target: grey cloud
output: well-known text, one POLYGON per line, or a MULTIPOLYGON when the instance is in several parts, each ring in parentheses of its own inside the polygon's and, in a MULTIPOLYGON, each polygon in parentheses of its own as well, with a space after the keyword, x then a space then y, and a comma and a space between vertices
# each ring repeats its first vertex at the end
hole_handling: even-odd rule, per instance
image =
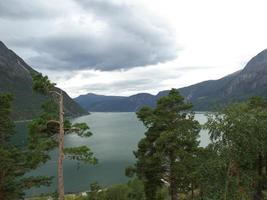
POLYGON ((137 90, 142 89, 142 90, 146 88, 149 84, 150 86, 154 83, 150 81, 152 80, 146 79, 138 79, 134 80, 124 80, 118 81, 111 83, 95 84, 91 84, 84 87, 85 90, 86 88, 89 92, 90 90, 92 91, 103 90, 103 88, 107 87, 110 89, 108 90, 118 91, 118 90, 120 91, 127 88, 127 89, 132 90, 132 89, 137 90))
POLYGON ((48 4, 42 2, 44 2, 45 1, 35 0, 36 1, 28 0, 3 0, 1 1, 0 2, 0 18, 10 19, 21 20, 38 18, 42 18, 53 17, 55 14, 53 9, 54 5, 49 6, 48 4))
MULTIPOLYGON (((17 39, 9 42, 20 48, 24 47, 37 53, 26 60, 32 65, 39 68, 54 70, 70 70, 93 69, 108 71, 119 69, 127 69, 139 66, 153 65, 175 59, 177 55, 177 47, 169 27, 161 23, 138 8, 127 4, 119 4, 109 0, 102 1, 96 0, 80 1, 76 0, 77 5, 87 14, 93 14, 94 19, 104 23, 106 27, 103 33, 99 35, 93 31, 83 30, 85 29, 70 31, 73 27, 67 23, 59 24, 58 32, 44 36, 35 36, 20 38, 15 38, 17 39)), ((26 12, 25 16, 30 14, 26 12)))
POLYGON ((53 69, 55 67, 64 69, 85 69, 87 68, 105 70, 110 70, 135 67, 136 66, 140 66, 151 65, 170 60, 175 58, 174 51, 173 53, 169 52, 168 46, 153 45, 153 41, 144 41, 140 38, 132 38, 119 33, 115 33, 106 37, 110 37, 104 41, 94 39, 96 38, 91 38, 84 35, 58 36, 44 39, 35 43, 33 47, 41 56, 31 58, 29 62, 34 62, 35 65, 41 61, 45 68, 49 68, 53 69), (106 41, 109 41, 107 45, 106 41))

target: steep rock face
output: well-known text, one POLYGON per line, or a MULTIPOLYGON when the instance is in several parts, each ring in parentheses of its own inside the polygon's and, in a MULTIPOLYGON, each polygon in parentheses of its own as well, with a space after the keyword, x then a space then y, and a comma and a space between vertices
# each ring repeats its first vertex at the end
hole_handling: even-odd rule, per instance
POLYGON ((190 86, 178 89, 184 97, 194 105, 194 109, 200 111, 212 110, 216 105, 228 103, 230 99, 229 98, 226 89, 228 87, 230 87, 228 84, 238 76, 240 72, 239 71, 234 73, 220 79, 216 80, 212 80, 206 81, 190 86))
MULTIPOLYGON (((0 41, 0 93, 8 93, 12 94, 14 98, 12 110, 14 119, 30 119, 36 116, 40 113, 42 103, 48 99, 45 96, 38 94, 32 90, 32 82, 31 73, 35 73, 37 72, 28 65, 18 56, 14 52, 10 50, 0 41)), ((75 102, 64 92, 64 100, 65 112, 67 116, 76 116, 88 113, 83 109, 75 102)), ((56 91, 61 89, 55 88, 56 91)))
POLYGON ((233 95, 238 94, 243 95, 250 94, 261 95, 266 96, 266 92, 265 92, 267 84, 267 50, 264 50, 249 61, 245 67, 241 72, 238 77, 237 77, 229 84, 228 88, 226 88, 228 96, 229 95, 233 95))

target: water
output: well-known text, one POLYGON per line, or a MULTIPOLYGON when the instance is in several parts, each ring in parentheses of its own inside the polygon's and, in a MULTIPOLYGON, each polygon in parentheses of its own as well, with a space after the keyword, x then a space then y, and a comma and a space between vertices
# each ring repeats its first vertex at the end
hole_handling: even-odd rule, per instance
MULTIPOLYGON (((92 113, 91 115, 80 117, 73 120, 73 122, 86 122, 90 127, 94 135, 89 138, 82 138, 74 134, 65 136, 65 146, 73 146, 88 145, 92 150, 100 163, 94 166, 90 165, 79 164, 75 161, 67 160, 64 161, 64 169, 65 189, 66 193, 85 191, 89 189, 90 183, 97 181, 102 185, 107 186, 113 184, 127 182, 128 178, 124 174, 126 167, 134 164, 134 156, 132 152, 136 149, 139 140, 144 137, 145 127, 137 120, 135 113, 92 113)), ((57 150, 50 152, 52 159, 44 165, 28 175, 57 176, 57 150)), ((44 187, 32 189, 26 192, 28 196, 35 196, 44 193, 55 192, 56 188, 56 178, 50 187, 44 187)), ((20 133, 15 140, 23 145, 26 141, 26 123, 17 123, 17 129, 20 133)), ((209 141, 207 133, 203 130, 200 135, 201 146, 206 146, 209 141)), ((206 117, 202 114, 196 114, 196 119, 202 124, 206 121, 206 117)))

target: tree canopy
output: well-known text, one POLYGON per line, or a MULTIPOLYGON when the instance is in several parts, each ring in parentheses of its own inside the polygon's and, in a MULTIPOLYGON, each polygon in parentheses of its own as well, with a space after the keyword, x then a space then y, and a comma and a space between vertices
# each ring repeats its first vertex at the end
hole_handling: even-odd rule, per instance
POLYGON ((192 173, 195 167, 194 162, 198 149, 199 142, 198 141, 200 126, 198 122, 194 118, 194 113, 190 111, 192 105, 184 100, 177 90, 171 89, 168 96, 160 98, 155 109, 147 107, 144 107, 136 113, 138 117, 147 128, 144 138, 138 143, 138 150, 134 152, 137 159, 136 165, 134 169, 137 175, 144 183, 146 199, 152 200, 157 199, 157 190, 165 184, 169 185, 171 199, 174 200, 178 199, 178 193, 190 190, 193 184, 193 177, 192 173))

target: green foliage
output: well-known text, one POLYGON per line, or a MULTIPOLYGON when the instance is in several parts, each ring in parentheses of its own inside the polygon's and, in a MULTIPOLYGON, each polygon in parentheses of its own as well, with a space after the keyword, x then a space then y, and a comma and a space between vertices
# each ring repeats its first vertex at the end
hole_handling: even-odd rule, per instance
MULTIPOLYGON (((137 116, 147 128, 145 135, 146 137, 141 140, 138 145, 138 150, 134 153, 137 159, 136 167, 135 171, 138 177, 143 181, 146 199, 152 200, 157 199, 157 191, 162 187, 164 182, 170 183, 170 194, 173 198, 178 195, 178 192, 186 192, 190 190, 190 186, 194 180, 193 171, 194 173, 196 167, 195 162, 198 150, 199 141, 197 140, 199 136, 200 125, 194 118, 194 113, 188 111, 193 107, 190 103, 185 102, 184 99, 177 90, 173 89, 168 93, 170 94, 158 100, 156 108, 143 107, 137 114, 137 116)), ((131 175, 134 170, 128 168, 127 173, 131 175)))
POLYGON ((58 118, 57 117, 58 111, 57 106, 51 99, 50 101, 45 103, 42 108, 43 108, 43 112, 40 116, 40 117, 33 120, 31 122, 29 125, 28 143, 29 149, 31 149, 36 155, 27 162, 29 162, 33 163, 37 166, 42 163, 44 163, 50 159, 48 153, 51 149, 55 148, 58 144, 56 135, 58 132, 58 127, 59 127, 57 123, 47 123, 49 120, 58 118))
POLYGON ((128 185, 129 189, 129 194, 127 195, 129 200, 145 200, 144 186, 142 182, 142 181, 139 180, 135 178, 130 181, 129 181, 127 185, 128 185))
MULTIPOLYGON (((43 111, 39 118, 33 120, 29 127, 30 130, 29 145, 31 149, 37 149, 40 156, 36 163, 40 163, 41 158, 44 163, 49 159, 48 152, 52 149, 58 146, 57 136, 59 132, 59 120, 58 122, 59 114, 59 106, 56 102, 56 100, 51 99, 45 103, 42 107, 43 111)), ((75 147, 65 149, 66 156, 71 159, 74 159, 88 163, 95 163, 98 161, 93 156, 93 152, 89 148, 85 146, 75 147)), ((77 133, 80 137, 90 137, 92 134, 88 125, 84 123, 78 123, 72 124, 68 119, 64 119, 64 126, 65 134, 77 133)), ((52 90, 54 86, 49 80, 47 76, 42 76, 42 74, 34 74, 33 77, 33 88, 38 92, 42 92, 48 94, 53 91, 52 90)))
POLYGON ((0 161, 0 200, 11 200, 23 198, 24 194, 23 190, 28 189, 34 187, 38 187, 41 185, 49 185, 51 181, 49 177, 25 177, 24 175, 31 170, 36 168, 36 162, 30 162, 33 160, 38 160, 40 159, 34 150, 23 147, 19 147, 12 145, 10 141, 10 137, 14 134, 14 124, 12 120, 10 115, 11 109, 11 103, 12 97, 9 95, 1 94, 0 97, 0 161))
MULTIPOLYGON (((37 160, 33 160, 30 162, 35 162, 37 165, 41 162, 45 163, 49 159, 48 152, 54 148, 58 146, 58 142, 57 137, 59 130, 59 125, 57 121, 58 116, 57 105, 52 101, 46 103, 43 107, 44 112, 40 116, 39 118, 35 119, 30 123, 29 128, 30 131, 28 141, 30 149, 35 150, 35 153, 39 155, 37 160)), ((93 152, 86 146, 77 147, 65 148, 64 152, 65 152, 67 158, 73 159, 87 163, 96 164, 98 160, 93 156, 93 152)), ((72 124, 69 120, 65 119, 64 124, 65 134, 77 133, 80 137, 89 137, 93 134, 88 130, 90 130, 87 124, 83 123, 78 123, 72 124)))
POLYGON ((13 98, 12 97, 10 94, 1 94, 0 97, 0 126, 0 132, 1 138, 0 136, 0 141, 2 145, 6 145, 7 142, 14 133, 14 124, 10 117, 11 109, 11 102, 13 98))
MULTIPOLYGON (((56 99, 51 95, 51 99, 42 106, 43 112, 39 118, 33 120, 29 126, 30 131, 29 136, 29 140, 28 144, 30 149, 34 152, 35 156, 28 161, 36 165, 37 167, 40 163, 44 163, 50 159, 48 152, 59 145, 59 135, 60 129, 63 125, 64 134, 68 134, 75 133, 82 137, 89 137, 93 134, 90 131, 88 124, 82 123, 78 123, 72 124, 68 119, 64 119, 63 112, 63 94, 56 91, 54 91, 54 85, 49 80, 47 76, 42 76, 42 74, 34 74, 33 77, 33 89, 38 92, 46 94, 52 94, 56 95, 56 99), (60 121, 63 117, 64 123, 60 121)), ((65 148, 64 151, 66 158, 75 160, 80 161, 85 163, 96 164, 98 160, 93 156, 93 152, 86 146, 81 146, 79 147, 73 147, 65 148)), ((57 189, 63 192, 60 194, 64 195, 64 189, 63 187, 57 189)), ((59 169, 63 169, 63 166, 59 166, 59 169)))
POLYGON ((81 137, 88 137, 92 136, 92 132, 90 132, 90 130, 89 126, 85 123, 76 123, 71 125, 71 129, 69 130, 73 131, 81 137))
POLYGON ((87 200, 104 200, 105 198, 105 192, 104 192, 102 187, 96 182, 94 184, 93 182, 90 186, 90 192, 88 192, 88 196, 87 200))
POLYGON ((130 191, 128 186, 123 184, 121 185, 116 185, 112 186, 106 190, 108 191, 104 192, 106 193, 107 199, 112 200, 118 200, 116 199, 124 200, 128 200, 128 195, 130 191))
POLYGON ((194 113, 190 113, 191 105, 184 102, 184 100, 175 90, 171 90, 168 96, 164 97, 159 100, 155 109, 147 107, 142 108, 137 114, 138 117, 147 128, 144 138, 138 143, 138 151, 134 152, 137 159, 135 168, 131 167, 126 169, 126 175, 133 176, 134 172, 143 181, 146 198, 150 200, 156 199, 156 193, 162 186, 162 180, 169 184, 170 195, 172 199, 178 199, 178 194, 187 198, 193 198, 205 200, 211 199, 236 200, 248 200, 252 199, 257 200, 263 199, 263 191, 267 181, 267 102, 258 97, 254 97, 245 102, 232 104, 217 112, 208 114, 208 120, 204 127, 209 130, 210 138, 212 142, 205 148, 199 148, 197 140, 200 126, 194 119, 194 113))
POLYGON ((194 119, 194 114, 186 111, 192 107, 174 90, 171 90, 169 95, 160 99, 155 110, 148 107, 143 108, 136 114, 147 128, 144 138, 138 143, 138 151, 134 152, 137 159, 136 168, 129 168, 125 171, 129 176, 133 176, 134 172, 143 182, 146 199, 156 199, 156 193, 162 186, 161 180, 168 182, 171 199, 178 199, 178 193, 180 198, 208 200, 218 199, 227 200, 264 200, 263 191, 266 186, 267 180, 267 102, 258 97, 254 97, 245 102, 232 104, 217 112, 208 114, 208 120, 204 127, 209 130, 211 144, 204 148, 199 148, 197 139, 200 128, 199 124, 194 119))
POLYGON ((262 191, 267 180, 266 172, 267 150, 267 103, 258 97, 253 97, 246 102, 230 105, 221 111, 214 113, 208 115, 208 121, 205 126, 209 131, 212 143, 207 150, 210 152, 205 162, 201 165, 202 183, 202 190, 203 196, 208 197, 212 194, 218 198, 216 199, 253 199, 263 199, 262 191), (209 183, 206 188, 204 187, 205 183, 209 183), (207 171, 203 170, 205 169, 210 169, 207 171))
POLYGON ((93 152, 86 146, 81 146, 77 147, 74 147, 66 148, 65 147, 64 152, 67 157, 67 158, 75 160, 85 162, 83 163, 93 164, 97 164, 97 159, 93 156, 93 152))
POLYGON ((47 94, 52 90, 55 85, 54 83, 51 83, 47 76, 44 76, 40 73, 32 73, 33 87, 34 91, 36 91, 43 94, 47 94))
POLYGON ((33 187, 48 186, 51 184, 51 177, 41 176, 37 176, 39 177, 26 177, 25 179, 25 177, 21 179, 22 182, 21 187, 24 189, 29 189, 33 187))

